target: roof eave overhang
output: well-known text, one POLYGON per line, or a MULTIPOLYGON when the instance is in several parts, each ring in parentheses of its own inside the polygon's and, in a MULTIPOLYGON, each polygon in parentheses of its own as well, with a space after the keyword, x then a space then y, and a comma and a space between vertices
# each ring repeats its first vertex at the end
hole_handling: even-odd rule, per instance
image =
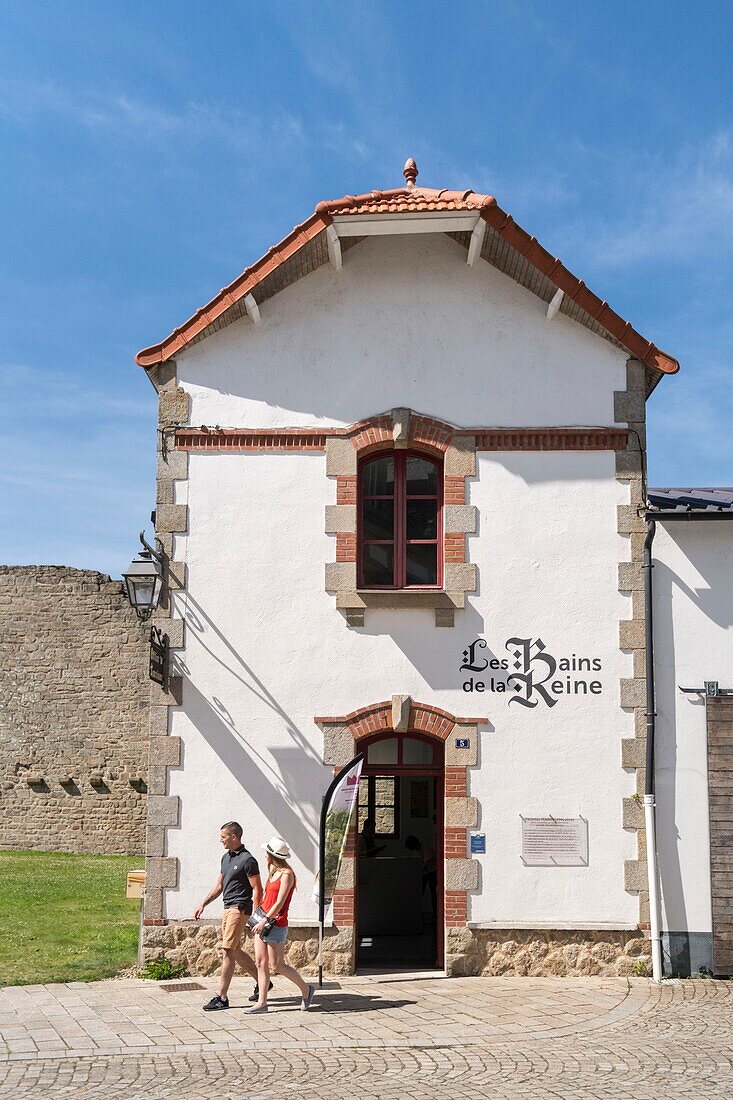
POLYGON ((260 282, 332 225, 338 238, 373 235, 474 232, 481 219, 497 233, 513 249, 586 313, 620 345, 647 367, 650 375, 647 397, 662 374, 676 374, 680 368, 679 362, 647 340, 592 291, 498 206, 494 197, 488 196, 470 209, 391 212, 332 213, 329 207, 339 208, 340 202, 320 203, 313 215, 300 225, 194 314, 191 318, 162 341, 140 351, 135 361, 148 370, 174 357, 245 296, 253 294, 260 282))
POLYGON ((331 224, 333 219, 328 213, 317 211, 282 240, 220 292, 190 318, 161 342, 141 350, 136 356, 136 363, 147 369, 170 359, 244 296, 253 292, 259 283, 280 265, 292 256, 331 224))
POLYGON ((333 216, 333 224, 339 237, 381 235, 429 233, 472 232, 480 220, 480 210, 470 211, 423 212, 415 213, 337 215, 333 216))

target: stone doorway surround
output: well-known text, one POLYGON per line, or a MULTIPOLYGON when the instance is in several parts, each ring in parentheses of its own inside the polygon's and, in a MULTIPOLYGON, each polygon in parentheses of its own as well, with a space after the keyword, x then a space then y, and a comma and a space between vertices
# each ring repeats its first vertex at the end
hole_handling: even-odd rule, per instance
MULTIPOLYGON (((487 717, 459 717, 427 704, 412 700, 409 695, 393 695, 391 700, 374 703, 343 716, 321 716, 313 719, 323 732, 323 762, 337 771, 352 760, 360 742, 377 734, 406 734, 415 732, 442 742, 444 746, 444 885, 445 969, 450 974, 463 968, 463 959, 455 956, 453 931, 467 929, 468 893, 479 888, 479 862, 468 857, 468 830, 478 825, 478 799, 468 796, 468 769, 477 766, 479 727, 488 723, 487 717), (468 748, 457 748, 454 732, 470 742, 468 748)), ((355 822, 348 834, 345 853, 333 900, 333 928, 327 930, 324 955, 337 973, 354 973, 356 957, 355 924, 355 863, 357 836, 355 822), (334 950, 342 957, 333 959, 334 950)))

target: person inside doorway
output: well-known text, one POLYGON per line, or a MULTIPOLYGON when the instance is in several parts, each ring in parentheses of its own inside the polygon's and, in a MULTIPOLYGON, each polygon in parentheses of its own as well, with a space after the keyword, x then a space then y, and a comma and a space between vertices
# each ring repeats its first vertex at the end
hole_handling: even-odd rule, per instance
MULTIPOLYGON (((194 913, 194 919, 199 921, 207 904, 223 894, 224 910, 221 923, 222 945, 222 962, 219 992, 204 1007, 205 1012, 229 1009, 228 990, 237 964, 256 981, 258 972, 254 960, 242 949, 242 939, 248 919, 254 909, 259 906, 262 896, 262 886, 258 862, 242 842, 243 829, 237 821, 230 821, 221 827, 220 839, 225 851, 221 861, 220 872, 212 889, 194 913)), ((258 1000, 259 991, 256 985, 252 1000, 258 1000)))
POLYGON ((418 837, 411 835, 405 839, 405 847, 411 854, 421 858, 423 862, 422 875, 422 890, 424 894, 426 888, 428 889, 431 903, 432 918, 436 920, 437 914, 437 865, 434 851, 430 848, 425 848, 418 837))
POLYGON ((371 817, 364 820, 360 837, 360 855, 371 857, 375 856, 384 850, 385 845, 377 845, 376 840, 376 833, 375 822, 371 817))

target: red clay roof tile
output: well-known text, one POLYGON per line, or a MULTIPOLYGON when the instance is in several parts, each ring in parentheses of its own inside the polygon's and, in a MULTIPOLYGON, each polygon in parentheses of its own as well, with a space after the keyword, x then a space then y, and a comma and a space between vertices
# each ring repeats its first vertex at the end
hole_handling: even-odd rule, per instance
POLYGON ((453 211, 475 211, 513 248, 588 314, 621 345, 648 366, 668 374, 679 371, 678 361, 645 339, 604 301, 599 298, 497 205, 494 196, 472 192, 429 189, 413 185, 417 170, 414 162, 408 161, 405 167, 406 185, 397 189, 375 190, 365 194, 320 202, 313 214, 222 290, 208 303, 162 341, 139 352, 135 360, 145 368, 164 362, 172 357, 288 260, 333 223, 335 217, 350 215, 393 215, 453 211))

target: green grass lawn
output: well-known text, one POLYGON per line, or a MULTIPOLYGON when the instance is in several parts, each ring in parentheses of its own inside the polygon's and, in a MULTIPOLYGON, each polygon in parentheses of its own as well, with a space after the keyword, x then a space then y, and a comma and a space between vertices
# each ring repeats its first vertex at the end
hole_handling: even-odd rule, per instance
POLYGON ((144 867, 143 857, 81 855, 53 852, 2 850, 0 857, 0 986, 95 980, 111 976, 136 962, 139 910, 139 901, 125 899, 125 878, 127 870, 144 867))

